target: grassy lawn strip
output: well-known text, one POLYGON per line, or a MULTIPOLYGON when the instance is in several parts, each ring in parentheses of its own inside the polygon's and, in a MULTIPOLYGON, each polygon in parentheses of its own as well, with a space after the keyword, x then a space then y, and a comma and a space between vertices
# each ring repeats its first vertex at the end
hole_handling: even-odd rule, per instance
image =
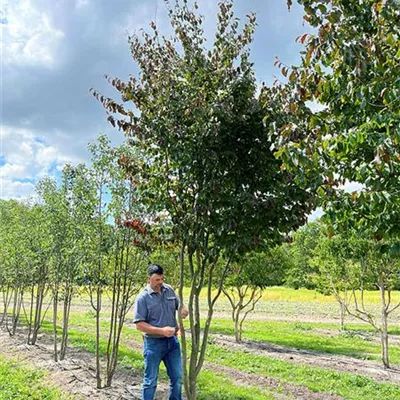
MULTIPOLYGON (((340 334, 336 326, 332 324, 314 323, 306 323, 274 321, 254 321, 250 320, 245 322, 243 334, 243 338, 301 349, 350 356, 362 359, 369 359, 380 360, 380 345, 377 343, 372 343, 356 335, 357 332, 363 331, 367 335, 373 332, 367 325, 357 325, 349 326, 348 330, 340 334), (336 336, 321 335, 320 333, 313 333, 313 329, 331 329, 336 336)), ((214 319, 210 330, 214 333, 219 333, 229 335, 235 335, 231 321, 226 319, 214 319)), ((400 347, 391 345, 389 349, 391 363, 400 365, 400 347)), ((398 329, 394 330, 397 334, 398 329)))
POLYGON ((288 383, 295 383, 306 386, 311 390, 317 392, 327 392, 337 394, 349 400, 365 400, 400 399, 400 387, 393 384, 384 384, 376 382, 371 378, 312 367, 287 362, 234 350, 227 350, 217 346, 210 344, 207 349, 207 360, 222 365, 238 369, 245 372, 254 373, 267 377, 272 377, 288 383))
POLYGON ((73 397, 63 394, 60 390, 50 387, 43 382, 43 378, 45 374, 43 370, 33 369, 23 365, 19 361, 6 359, 0 355, 0 400, 20 399, 43 400, 51 400, 72 399, 73 397))

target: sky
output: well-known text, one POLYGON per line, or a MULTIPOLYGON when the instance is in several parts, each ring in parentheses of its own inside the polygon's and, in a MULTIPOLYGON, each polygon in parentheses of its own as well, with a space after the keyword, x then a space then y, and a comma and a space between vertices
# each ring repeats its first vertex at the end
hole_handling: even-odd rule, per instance
MULTIPOLYGON (((89 88, 95 88, 103 94, 118 97, 104 78, 104 73, 126 80, 130 74, 138 73, 130 54, 127 38, 129 34, 138 33, 141 28, 148 30, 150 21, 156 20, 159 32, 168 36, 171 30, 163 0, 0 0, 0 56, 1 60, 0 83, 0 199, 22 199, 33 195, 36 181, 47 175, 57 178, 64 163, 89 162, 88 142, 93 141, 100 132, 106 133, 115 145, 123 140, 123 135, 106 121, 106 116, 102 107, 89 92, 89 88)), ((279 76, 279 70, 273 64, 277 56, 285 63, 291 65, 299 62, 301 47, 294 39, 310 29, 303 24, 301 7, 295 4, 289 13, 285 0, 236 0, 234 4, 235 13, 243 22, 250 11, 257 14, 258 28, 256 32, 251 54, 258 82, 272 83, 275 74, 279 76)), ((199 10, 205 17, 205 31, 209 42, 212 41, 216 20, 217 0, 199 0, 199 10)))

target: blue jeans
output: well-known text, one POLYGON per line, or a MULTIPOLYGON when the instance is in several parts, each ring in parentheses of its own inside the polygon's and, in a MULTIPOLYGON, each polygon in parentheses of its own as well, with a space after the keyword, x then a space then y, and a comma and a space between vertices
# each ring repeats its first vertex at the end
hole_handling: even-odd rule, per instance
POLYGON ((160 362, 163 361, 170 379, 169 400, 181 400, 181 396, 182 370, 180 346, 177 338, 174 336, 170 338, 144 338, 144 352, 145 368, 142 397, 143 400, 153 400, 156 390, 160 362))

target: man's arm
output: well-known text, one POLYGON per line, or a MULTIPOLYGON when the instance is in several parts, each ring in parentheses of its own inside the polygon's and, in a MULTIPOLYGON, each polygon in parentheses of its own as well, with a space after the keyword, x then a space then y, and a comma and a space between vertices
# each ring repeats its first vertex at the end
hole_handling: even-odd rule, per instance
POLYGON ((161 336, 170 337, 174 336, 175 332, 175 328, 173 327, 168 326, 160 328, 161 327, 156 327, 144 321, 138 321, 140 322, 136 322, 136 327, 139 331, 152 335, 156 335, 161 336))

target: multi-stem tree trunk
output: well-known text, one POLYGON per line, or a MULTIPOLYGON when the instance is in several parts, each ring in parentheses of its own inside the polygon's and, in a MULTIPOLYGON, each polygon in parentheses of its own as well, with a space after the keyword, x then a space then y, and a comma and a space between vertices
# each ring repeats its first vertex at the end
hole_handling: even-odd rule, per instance
POLYGON ((13 299, 13 304, 11 318, 11 328, 8 327, 8 324, 6 324, 8 332, 9 332, 10 336, 14 336, 16 333, 17 325, 18 325, 23 297, 24 290, 21 286, 16 286, 15 288, 14 286, 13 299))
POLYGON ((102 306, 102 284, 101 282, 103 270, 102 251, 103 233, 102 208, 103 178, 103 174, 99 180, 98 187, 99 198, 98 199, 98 240, 96 269, 94 274, 95 282, 95 292, 96 300, 94 303, 92 290, 90 290, 91 296, 91 303, 96 315, 96 347, 95 351, 96 363, 96 384, 98 389, 102 388, 100 353, 100 314, 102 306))
POLYGON ((102 306, 102 288, 100 284, 97 284, 94 288, 90 287, 90 299, 92 308, 95 312, 96 318, 96 346, 95 350, 96 368, 96 387, 101 390, 102 386, 101 371, 100 354, 100 314, 102 306))
POLYGON ((125 231, 122 241, 121 247, 117 239, 114 270, 112 285, 112 297, 111 314, 106 355, 107 362, 106 367, 106 387, 111 386, 117 364, 120 340, 123 327, 127 314, 133 303, 134 297, 137 293, 138 289, 135 285, 132 274, 140 268, 140 263, 139 261, 140 255, 138 251, 131 255, 129 244, 132 235, 125 231))
MULTIPOLYGON (((390 309, 391 299, 391 290, 386 288, 384 272, 380 272, 377 285, 380 291, 381 303, 380 324, 378 324, 374 315, 366 309, 364 302, 364 288, 360 287, 360 302, 357 298, 355 289, 352 290, 352 297, 354 301, 355 310, 350 310, 349 303, 345 303, 342 299, 342 305, 348 314, 361 320, 371 325, 380 333, 381 341, 381 351, 382 361, 385 368, 390 368, 389 355, 388 321, 388 316, 395 310, 400 307, 400 302, 398 303, 390 309), (387 294, 387 300, 385 299, 387 294)), ((338 297, 336 298, 340 299, 342 298, 338 297)))
MULTIPOLYGON (((190 357, 188 357, 188 345, 184 327, 184 323, 179 311, 178 316, 181 329, 182 358, 183 368, 183 382, 186 395, 188 400, 196 400, 197 396, 197 378, 203 366, 210 328, 214 310, 214 306, 222 291, 222 286, 230 263, 229 259, 221 270, 218 271, 218 276, 216 276, 216 270, 217 260, 210 261, 208 255, 202 255, 199 249, 194 253, 188 248, 188 263, 191 282, 189 293, 188 305, 190 325, 191 341, 191 348, 190 357), (200 323, 201 323, 200 306, 200 294, 205 282, 207 285, 207 301, 208 309, 203 334, 201 334, 200 323), (216 294, 212 292, 216 280, 216 294)), ((184 241, 181 246, 180 259, 180 278, 179 293, 181 308, 183 304, 184 268, 186 243, 184 241)), ((208 249, 208 235, 205 235, 202 242, 206 244, 205 248, 208 249)))
POLYGON ((231 317, 234 324, 235 341, 239 344, 242 340, 243 324, 249 313, 253 312, 256 305, 262 296, 262 289, 257 287, 253 287, 247 286, 243 287, 239 286, 237 287, 233 287, 229 290, 224 288, 222 289, 224 293, 228 299, 231 305, 232 309, 231 317), (250 294, 246 302, 246 298, 248 295, 248 290, 251 289, 250 294), (238 298, 234 295, 234 291, 236 291, 238 298))
POLYGON ((29 344, 34 345, 36 344, 37 339, 39 330, 41 326, 42 318, 43 303, 45 295, 46 295, 46 285, 43 281, 37 285, 36 299, 35 302, 35 308, 33 325, 32 330, 32 338, 29 344))

